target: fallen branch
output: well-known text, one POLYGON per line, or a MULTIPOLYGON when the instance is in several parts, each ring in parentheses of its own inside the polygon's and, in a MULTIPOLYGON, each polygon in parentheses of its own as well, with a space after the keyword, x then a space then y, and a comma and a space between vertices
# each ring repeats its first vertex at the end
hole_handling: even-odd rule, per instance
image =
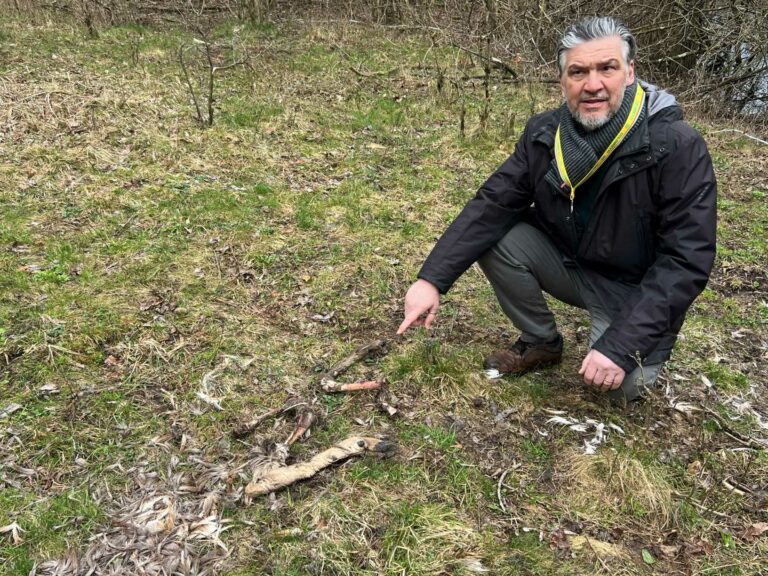
POLYGON ((323 377, 329 377, 333 379, 350 368, 354 364, 372 353, 381 349, 386 345, 386 341, 382 339, 379 339, 359 348, 347 357, 342 360, 332 367, 323 377))
POLYGON ((492 66, 505 72, 512 76, 513 78, 517 78, 518 74, 513 68, 496 57, 483 55, 475 51, 457 44, 453 44, 454 47, 470 54, 487 62, 492 66))
POLYGON ((357 69, 353 66, 350 66, 350 70, 359 76, 366 78, 374 77, 379 76, 388 76, 398 71, 401 67, 395 67, 389 70, 374 72, 367 73, 357 69))
POLYGON ((764 450, 768 449, 768 442, 763 439, 756 439, 733 430, 719 414, 710 408, 704 407, 703 411, 707 413, 715 422, 722 431, 735 440, 745 446, 753 449, 764 450))
POLYGON ((293 398, 286 402, 280 407, 271 409, 236 428, 232 432, 233 437, 238 438, 242 438, 253 432, 262 422, 271 417, 286 413, 306 405, 306 402, 293 398))
POLYGON ((373 452, 383 454, 390 454, 394 449, 393 444, 384 440, 370 437, 350 437, 345 440, 318 454, 306 462, 269 470, 260 478, 249 483, 245 489, 245 496, 250 497, 264 495, 275 491, 311 477, 323 469, 352 456, 360 455, 366 452, 373 452))
POLYGON ((768 141, 762 139, 745 132, 741 130, 735 129, 723 129, 719 130, 709 133, 714 134, 726 132, 737 133, 745 137, 766 145, 768 145, 768 141))
MULTIPOLYGON (((524 84, 559 84, 560 80, 556 78, 548 78, 526 77, 523 78, 517 77, 511 78, 500 78, 493 81, 499 83, 524 84)), ((459 79, 463 81, 474 80, 485 80, 485 75, 476 75, 474 76, 463 76, 459 79)))
POLYGON ((341 383, 328 376, 321 377, 320 385, 324 392, 330 393, 348 392, 366 390, 377 390, 381 388, 384 383, 384 380, 360 381, 353 383, 341 383))
POLYGON ((732 478, 722 479, 722 485, 729 490, 736 494, 740 496, 744 496, 748 493, 752 493, 752 490, 744 486, 740 485, 736 485, 732 478))

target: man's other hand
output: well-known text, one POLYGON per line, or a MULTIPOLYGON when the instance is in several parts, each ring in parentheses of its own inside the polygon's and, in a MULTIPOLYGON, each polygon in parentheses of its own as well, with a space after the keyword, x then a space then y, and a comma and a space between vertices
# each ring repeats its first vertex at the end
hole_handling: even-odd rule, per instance
POLYGON ((579 373, 583 378, 585 383, 595 387, 604 392, 617 389, 620 387, 626 372, 598 350, 591 350, 583 361, 579 373))
POLYGON ((438 289, 431 283, 423 279, 419 279, 410 287, 406 294, 404 304, 404 319, 397 331, 398 335, 402 334, 411 326, 418 326, 423 324, 426 328, 430 328, 437 314, 440 303, 440 297, 438 289))

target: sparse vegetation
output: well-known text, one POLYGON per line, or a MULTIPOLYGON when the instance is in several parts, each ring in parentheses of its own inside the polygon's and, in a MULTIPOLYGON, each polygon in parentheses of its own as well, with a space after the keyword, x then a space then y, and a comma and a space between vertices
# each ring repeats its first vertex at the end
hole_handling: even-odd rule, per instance
MULTIPOLYGON (((486 100, 483 65, 463 52, 397 28, 309 22, 242 27, 237 42, 259 58, 216 79, 217 122, 202 130, 177 63, 178 49, 192 41, 184 30, 102 26, 92 38, 83 24, 26 23, 5 12, 0 18, 0 106, 4 124, 0 142, 0 528, 19 525, 0 534, 0 575, 21 575, 72 552, 94 552, 100 538, 151 501, 179 514, 173 537, 185 521, 204 509, 216 520, 192 528, 219 538, 227 553, 212 539, 189 549, 209 556, 221 574, 470 574, 486 569, 493 574, 757 574, 765 570, 768 536, 752 528, 768 521, 768 452, 758 443, 768 427, 767 229, 768 147, 701 117, 695 119, 715 155, 720 187, 720 249, 715 273, 706 292, 691 310, 681 340, 657 390, 641 404, 619 409, 579 385, 576 370, 586 348, 585 314, 555 305, 567 343, 565 363, 515 380, 486 381, 477 370, 482 357, 511 331, 480 272, 472 268, 447 297, 437 328, 395 340, 403 292, 437 236, 488 174, 507 157, 528 115, 557 103, 557 93, 540 84, 491 83, 486 100), (249 480, 249 464, 266 459, 270 442, 283 441, 294 427, 290 417, 270 419, 242 441, 230 437, 237 420, 282 405, 291 394, 302 397, 322 417, 308 438, 290 448, 293 459, 304 460, 350 434, 387 435, 401 446, 394 458, 354 460, 246 506, 237 493, 249 480), (399 414, 393 419, 378 409, 372 394, 328 395, 318 390, 317 377, 354 348, 381 336, 390 339, 388 353, 371 356, 350 370, 349 378, 387 377, 399 414), (553 411, 616 425, 595 456, 582 455, 585 434, 549 423, 553 411), (221 412, 197 395, 206 374, 221 412), (216 503, 189 485, 222 488, 216 503), (174 502, 147 500, 153 494, 171 494, 174 502)), ((232 34, 224 24, 212 37, 232 34)))

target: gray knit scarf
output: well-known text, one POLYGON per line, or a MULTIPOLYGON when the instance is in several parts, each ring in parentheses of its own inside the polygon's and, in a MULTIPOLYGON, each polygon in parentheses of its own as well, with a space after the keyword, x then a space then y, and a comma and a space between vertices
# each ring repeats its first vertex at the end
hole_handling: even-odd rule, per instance
MULTIPOLYGON (((591 131, 586 130, 574 120, 566 103, 562 105, 559 112, 560 120, 560 134, 564 160, 567 172, 572 183, 578 183, 587 175, 621 129, 628 118, 637 89, 637 80, 626 88, 622 103, 618 111, 606 124, 599 128, 591 131)), ((558 188, 563 186, 564 180, 559 173, 556 160, 553 159, 549 170, 546 175, 546 180, 558 188)), ((639 117, 623 140, 626 141, 640 124, 645 116, 645 106, 643 106, 639 117)))

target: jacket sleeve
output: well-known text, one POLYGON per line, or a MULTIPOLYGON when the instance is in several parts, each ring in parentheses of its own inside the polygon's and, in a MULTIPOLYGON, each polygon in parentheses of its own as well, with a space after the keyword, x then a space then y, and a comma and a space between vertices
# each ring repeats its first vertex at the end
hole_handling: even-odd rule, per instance
POLYGON ((529 123, 517 143, 513 154, 491 175, 439 239, 420 270, 417 277, 431 282, 443 295, 461 275, 490 248, 498 242, 521 218, 533 201, 533 191, 531 186, 529 170, 529 123))
POLYGON ((716 183, 710 155, 702 138, 688 126, 681 124, 671 128, 677 145, 664 160, 658 181, 659 214, 656 259, 602 337, 593 346, 619 365, 628 373, 656 349, 662 339, 679 326, 687 310, 706 285, 714 261, 716 248, 716 183))

